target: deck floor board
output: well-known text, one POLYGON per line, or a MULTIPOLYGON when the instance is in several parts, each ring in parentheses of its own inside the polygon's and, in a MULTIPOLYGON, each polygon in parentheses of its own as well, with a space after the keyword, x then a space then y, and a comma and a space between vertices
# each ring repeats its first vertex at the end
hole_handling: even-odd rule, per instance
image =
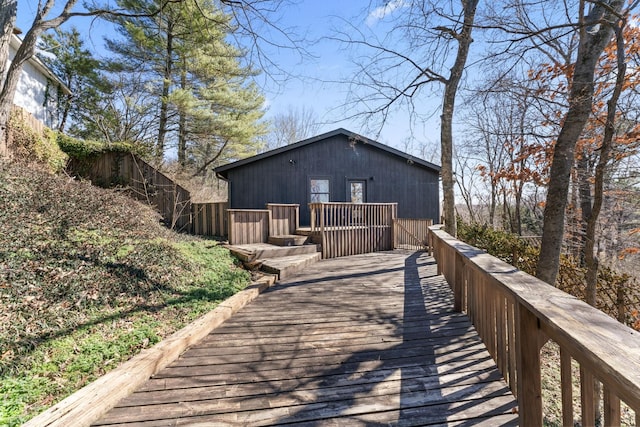
POLYGON ((517 425, 516 401, 466 316, 453 312, 451 292, 443 278, 437 275, 433 258, 421 253, 394 251, 321 261, 298 276, 282 281, 259 297, 108 412, 96 425, 149 426, 194 425, 417 425, 517 425))

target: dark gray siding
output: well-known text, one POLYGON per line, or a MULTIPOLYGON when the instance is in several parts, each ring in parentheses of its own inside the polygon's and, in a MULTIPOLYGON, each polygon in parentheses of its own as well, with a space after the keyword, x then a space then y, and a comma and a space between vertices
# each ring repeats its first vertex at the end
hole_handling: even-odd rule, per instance
POLYGON ((231 169, 228 173, 231 209, 264 209, 267 203, 300 203, 300 225, 308 225, 310 220, 308 207, 309 199, 309 182, 311 178, 329 178, 331 202, 350 201, 347 188, 349 179, 366 180, 366 202, 398 202, 398 217, 409 218, 432 218, 436 224, 439 218, 438 172, 361 142, 352 143, 346 135, 338 135, 231 169))

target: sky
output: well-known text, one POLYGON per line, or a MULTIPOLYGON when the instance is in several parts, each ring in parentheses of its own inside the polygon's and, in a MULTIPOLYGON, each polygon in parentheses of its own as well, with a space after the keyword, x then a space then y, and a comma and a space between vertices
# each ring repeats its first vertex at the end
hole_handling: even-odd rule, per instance
MULTIPOLYGON (((422 145, 437 147, 439 139, 439 127, 438 123, 440 100, 436 97, 426 100, 425 109, 434 112, 433 117, 425 123, 409 124, 407 113, 399 112, 391 116, 381 129, 373 120, 363 124, 362 119, 347 119, 343 106, 350 99, 347 85, 335 81, 349 81, 354 73, 350 57, 359 53, 337 42, 328 39, 338 30, 354 25, 362 25, 375 29, 385 16, 400 12, 402 0, 390 1, 387 7, 367 10, 370 1, 328 0, 302 0, 295 4, 278 11, 277 26, 297 36, 303 36, 306 41, 302 44, 310 55, 301 55, 291 49, 264 48, 270 59, 296 77, 277 82, 263 75, 258 81, 266 96, 267 120, 277 114, 302 109, 311 110, 321 123, 319 133, 327 132, 342 127, 396 148, 425 158, 429 161, 439 164, 439 157, 434 147, 422 156, 419 150, 422 145)), ((88 48, 97 52, 103 52, 102 41, 105 36, 114 36, 113 29, 107 23, 89 18, 74 17, 64 27, 75 26, 85 36, 84 40, 88 48)), ((37 4, 37 0, 18 0, 17 26, 26 31, 30 26, 37 4)))

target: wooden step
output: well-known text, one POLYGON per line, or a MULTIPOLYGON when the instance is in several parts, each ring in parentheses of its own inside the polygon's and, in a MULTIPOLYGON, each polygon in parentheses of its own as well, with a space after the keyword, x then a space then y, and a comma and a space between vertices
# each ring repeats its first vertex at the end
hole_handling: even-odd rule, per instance
POLYGON ((264 243, 259 244, 240 245, 232 246, 226 246, 230 251, 240 259, 245 262, 249 262, 265 258, 273 258, 308 254, 312 254, 321 251, 320 245, 310 244, 299 246, 277 246, 264 243))
POLYGON ((308 245, 296 246, 275 246, 271 245, 259 248, 257 248, 255 254, 257 258, 273 258, 294 256, 319 253, 321 249, 319 245, 313 244, 308 245))
MULTIPOLYGON (((278 275, 279 280, 302 271, 306 267, 320 260, 322 257, 320 252, 316 252, 314 253, 310 253, 298 255, 262 259, 262 265, 261 269, 266 272, 278 275)), ((306 245, 309 246, 316 246, 314 245, 306 245)))
POLYGON ((280 246, 301 246, 305 244, 310 240, 308 236, 298 235, 278 235, 274 236, 269 236, 268 241, 269 244, 280 246))

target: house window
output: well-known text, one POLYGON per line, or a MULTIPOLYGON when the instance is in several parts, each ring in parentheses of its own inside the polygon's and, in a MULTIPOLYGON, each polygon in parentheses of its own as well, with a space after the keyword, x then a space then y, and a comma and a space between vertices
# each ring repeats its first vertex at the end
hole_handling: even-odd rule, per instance
POLYGON ((364 203, 366 200, 366 187, 365 189, 366 182, 358 180, 359 181, 349 181, 349 187, 350 199, 351 203, 364 203))
POLYGON ((310 202, 314 203, 319 202, 329 202, 330 198, 329 187, 329 179, 315 179, 311 178, 310 181, 310 202))

